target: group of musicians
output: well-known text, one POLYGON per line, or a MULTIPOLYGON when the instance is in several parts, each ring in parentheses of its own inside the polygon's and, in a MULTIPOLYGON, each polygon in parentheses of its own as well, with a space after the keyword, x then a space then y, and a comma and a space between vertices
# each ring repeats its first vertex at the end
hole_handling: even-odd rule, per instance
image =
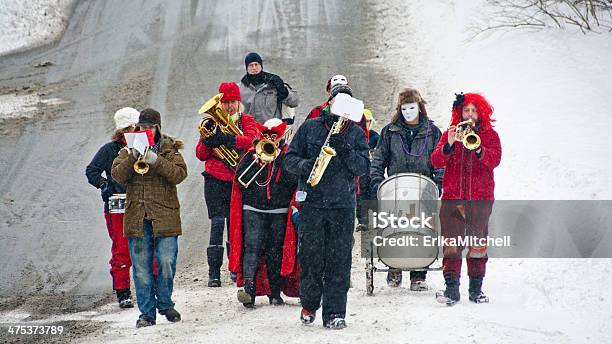
MULTIPOLYGON (((224 249, 228 254, 230 277, 238 287, 237 298, 246 308, 254 308, 256 295, 267 296, 271 305, 285 304, 280 292, 289 297, 299 297, 302 308, 299 319, 305 324, 313 323, 320 305, 325 328, 340 329, 346 327, 346 308, 350 279, 357 200, 376 199, 378 187, 386 177, 405 172, 418 173, 433 180, 442 192, 441 226, 443 236, 462 235, 467 229, 485 236, 494 196, 493 170, 501 160, 501 148, 498 135, 491 126, 493 109, 484 97, 476 93, 456 94, 450 126, 443 134, 428 117, 424 100, 416 89, 406 89, 400 93, 391 122, 378 134, 372 130, 373 116, 367 109, 359 123, 334 114, 331 110, 338 94, 353 95, 346 76, 335 75, 326 84, 327 99, 311 111, 307 120, 294 131, 290 109, 298 105, 298 94, 277 75, 263 71, 263 60, 258 53, 249 53, 245 59, 246 72, 239 85, 232 82, 221 83, 217 95, 202 106, 196 155, 204 164, 204 194, 211 226, 207 254, 209 270, 208 287, 220 287, 224 249), (487 200, 484 206, 476 206, 464 200, 487 200), (459 136, 468 126, 471 137, 459 136), (227 227, 227 241, 222 244, 227 227)), ((187 177, 187 167, 180 152, 183 142, 161 132, 161 114, 153 109, 122 108, 114 114, 116 130, 111 141, 100 149, 86 170, 89 183, 101 190, 108 231, 112 241, 111 275, 120 307, 133 307, 130 291, 129 269, 132 265, 138 306, 141 314, 135 326, 140 327, 155 325, 157 311, 173 323, 182 319, 171 300, 181 224, 176 185, 187 177), (153 140, 144 154, 128 146, 123 133, 146 130, 153 140)), ((438 293, 437 300, 450 305, 458 302, 462 247, 445 248, 443 266, 446 290, 438 293)), ((476 303, 489 302, 481 289, 487 258, 486 247, 470 247, 468 251, 469 299, 476 303)), ((410 272, 410 290, 426 291, 425 272, 410 272)), ((402 271, 391 269, 387 277, 388 286, 401 286, 402 271)), ((365 216, 358 217, 358 226, 365 226, 365 216)))

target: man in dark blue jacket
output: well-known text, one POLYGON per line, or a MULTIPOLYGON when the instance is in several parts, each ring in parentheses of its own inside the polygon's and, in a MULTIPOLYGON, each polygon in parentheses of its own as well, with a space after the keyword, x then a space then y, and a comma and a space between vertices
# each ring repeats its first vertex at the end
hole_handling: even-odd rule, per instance
MULTIPOLYGON (((331 159, 319 183, 314 187, 306 183, 317 158, 333 124, 338 120, 338 116, 330 114, 329 106, 322 110, 319 118, 308 120, 301 125, 291 143, 286 156, 285 167, 288 171, 299 176, 298 191, 295 198, 301 205, 300 213, 298 257, 300 264, 300 298, 302 306, 301 319, 304 324, 312 324, 317 310, 323 302, 323 325, 328 328, 340 329, 346 327, 345 323, 347 295, 350 282, 352 236, 354 228, 356 200, 355 194, 356 188, 355 177, 366 174, 369 170, 368 147, 363 130, 351 121, 347 121, 340 133, 331 135, 329 145, 336 150, 337 155, 331 159)), ((330 106, 338 93, 345 93, 352 96, 352 90, 346 85, 336 85, 332 90, 330 98, 330 106)))

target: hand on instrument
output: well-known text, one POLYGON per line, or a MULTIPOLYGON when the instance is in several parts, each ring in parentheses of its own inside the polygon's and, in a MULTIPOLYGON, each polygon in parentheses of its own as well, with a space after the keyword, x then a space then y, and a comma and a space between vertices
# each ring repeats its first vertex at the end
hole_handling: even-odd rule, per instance
POLYGON ((140 156, 141 155, 137 149, 133 148, 131 148, 131 153, 135 159, 138 159, 140 156))
POLYGON ((104 202, 108 202, 109 197, 112 196, 113 193, 109 185, 108 184, 107 180, 104 180, 100 185, 100 189, 102 198, 104 202))
POLYGON ((343 156, 347 155, 350 151, 352 147, 351 146, 347 141, 345 135, 339 134, 332 134, 330 137, 329 141, 329 145, 336 150, 336 151, 339 156, 343 156))
POLYGON ((214 134, 211 136, 207 138, 203 138, 202 140, 203 144, 210 148, 216 148, 224 144, 224 139, 223 134, 220 130, 216 130, 214 134))
POLYGON ((150 165, 154 165, 156 163, 157 159, 157 155, 154 151, 150 150, 149 150, 145 157, 144 162, 150 165))
POLYGON ((227 134, 223 134, 223 139, 222 137, 223 143, 224 145, 229 148, 234 148, 236 144, 236 137, 233 135, 227 134))
POLYGON ((456 140, 456 126, 453 125, 448 128, 448 143, 450 146, 454 146, 453 145, 456 140))

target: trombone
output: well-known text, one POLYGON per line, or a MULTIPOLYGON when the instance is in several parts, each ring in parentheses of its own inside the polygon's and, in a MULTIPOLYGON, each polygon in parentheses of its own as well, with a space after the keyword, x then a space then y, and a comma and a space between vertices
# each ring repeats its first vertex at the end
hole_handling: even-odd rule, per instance
POLYGON ((255 148, 255 152, 253 155, 254 158, 250 165, 241 173, 237 180, 244 188, 248 188, 252 183, 266 167, 278 157, 280 153, 277 142, 267 139, 262 139, 256 144, 255 148), (252 176, 246 183, 243 179, 256 163, 259 163, 261 166, 252 176))

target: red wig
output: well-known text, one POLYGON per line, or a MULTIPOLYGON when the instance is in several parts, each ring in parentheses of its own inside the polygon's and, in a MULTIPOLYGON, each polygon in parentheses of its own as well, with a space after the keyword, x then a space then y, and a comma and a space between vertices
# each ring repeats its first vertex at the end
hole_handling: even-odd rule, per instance
POLYGON ((473 104, 477 108, 480 125, 482 129, 492 129, 492 122, 496 122, 491 117, 493 113, 493 106, 481 95, 477 93, 467 93, 465 94, 458 95, 453 107, 452 114, 451 125, 455 125, 462 121, 463 121, 462 116, 463 107, 468 104, 473 104))

